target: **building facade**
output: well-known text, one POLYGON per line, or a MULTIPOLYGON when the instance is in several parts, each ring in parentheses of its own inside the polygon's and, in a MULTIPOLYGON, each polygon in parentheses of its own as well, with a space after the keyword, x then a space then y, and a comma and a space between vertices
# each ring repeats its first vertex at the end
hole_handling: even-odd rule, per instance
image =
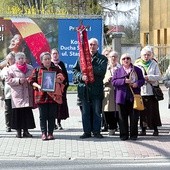
POLYGON ((170 52, 170 4, 170 0, 141 0, 140 3, 141 7, 140 8, 140 42, 142 46, 148 45, 148 44, 153 46, 154 47, 154 51, 156 58, 160 63, 165 62, 167 66, 168 64, 169 66, 170 52))

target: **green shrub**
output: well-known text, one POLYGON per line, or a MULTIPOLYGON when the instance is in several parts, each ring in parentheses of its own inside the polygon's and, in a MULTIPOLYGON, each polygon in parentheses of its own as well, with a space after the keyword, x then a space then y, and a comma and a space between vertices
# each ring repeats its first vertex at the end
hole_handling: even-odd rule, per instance
POLYGON ((68 91, 77 91, 77 85, 69 85, 67 92, 68 91))

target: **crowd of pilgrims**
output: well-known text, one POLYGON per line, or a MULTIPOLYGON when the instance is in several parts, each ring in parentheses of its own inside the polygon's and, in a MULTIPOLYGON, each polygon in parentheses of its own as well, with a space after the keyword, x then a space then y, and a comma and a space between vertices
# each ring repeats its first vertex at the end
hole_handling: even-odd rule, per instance
MULTIPOLYGON (((105 48, 101 55, 98 50, 98 39, 92 38, 88 41, 94 77, 94 82, 88 84, 88 76, 82 73, 80 59, 78 58, 73 68, 73 79, 75 84, 77 84, 77 104, 80 108, 82 119, 83 133, 80 137, 81 139, 93 137, 96 138, 103 138, 102 132, 108 132, 108 135, 113 136, 118 133, 121 140, 137 140, 139 136, 145 136, 148 129, 153 131, 153 136, 158 136, 159 132, 158 127, 162 126, 159 109, 159 103, 153 93, 152 86, 158 86, 160 80, 163 80, 165 87, 170 88, 170 68, 168 68, 164 77, 162 76, 157 62, 154 56, 153 47, 149 46, 142 48, 139 58, 132 62, 132 55, 126 53, 122 54, 119 59, 118 53, 110 48, 105 48), (141 94, 144 104, 145 109, 140 111, 133 108, 133 96, 131 88, 135 94, 141 94)), ((65 65, 59 58, 59 54, 58 50, 54 48, 50 52, 46 52, 41 53, 40 58, 41 64, 39 68, 34 68, 28 61, 25 53, 17 51, 18 52, 11 51, 6 57, 6 64, 2 69, 0 73, 0 78, 3 85, 3 97, 5 104, 5 116, 6 132, 11 132, 11 129, 15 129, 17 138, 27 137, 29 138, 33 137, 29 130, 36 127, 33 113, 33 109, 38 108, 41 133, 41 140, 54 140, 54 129, 64 130, 60 121, 69 118, 69 110, 67 102, 67 89, 69 85, 68 75, 65 65), (48 83, 54 87, 54 92, 48 92, 48 90, 43 90, 42 85, 43 81, 49 88, 48 83), (52 85, 52 77, 44 78, 44 72, 55 73, 55 81, 52 85)))

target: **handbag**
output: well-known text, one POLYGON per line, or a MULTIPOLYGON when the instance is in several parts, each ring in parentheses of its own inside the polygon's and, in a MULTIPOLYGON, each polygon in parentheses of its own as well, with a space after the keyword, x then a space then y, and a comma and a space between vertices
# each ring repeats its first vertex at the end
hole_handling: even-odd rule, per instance
POLYGON ((139 110, 140 111, 144 110, 144 105, 142 97, 140 94, 134 94, 134 93, 131 87, 130 88, 134 98, 133 105, 133 109, 139 110))
POLYGON ((144 111, 144 106, 142 96, 139 94, 134 94, 133 97, 134 95, 134 100, 133 107, 134 109, 142 111, 143 109, 144 111))
POLYGON ((151 85, 152 87, 153 93, 157 101, 158 100, 159 101, 164 99, 164 95, 160 87, 158 86, 160 85, 156 86, 151 85))
MULTIPOLYGON (((155 97, 157 101, 163 100, 164 99, 164 95, 160 87, 159 88, 159 84, 158 86, 154 86, 150 83, 149 83, 152 87, 153 92, 154 96, 155 97)), ((145 75, 147 75, 147 73, 145 69, 144 68, 145 72, 145 75)))

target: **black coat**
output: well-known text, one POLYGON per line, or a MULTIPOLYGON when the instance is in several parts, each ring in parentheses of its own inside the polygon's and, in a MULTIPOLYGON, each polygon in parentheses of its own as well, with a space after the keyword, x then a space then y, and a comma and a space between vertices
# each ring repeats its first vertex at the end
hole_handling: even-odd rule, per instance
POLYGON ((82 75, 80 67, 80 62, 78 59, 73 67, 73 71, 74 77, 78 82, 78 97, 81 99, 87 99, 87 97, 91 99, 97 99, 95 98, 102 99, 103 99, 104 94, 103 93, 103 81, 105 74, 107 66, 107 63, 108 59, 104 56, 100 54, 97 52, 92 58, 92 62, 94 77, 95 81, 86 85, 84 81, 82 81, 82 75))

